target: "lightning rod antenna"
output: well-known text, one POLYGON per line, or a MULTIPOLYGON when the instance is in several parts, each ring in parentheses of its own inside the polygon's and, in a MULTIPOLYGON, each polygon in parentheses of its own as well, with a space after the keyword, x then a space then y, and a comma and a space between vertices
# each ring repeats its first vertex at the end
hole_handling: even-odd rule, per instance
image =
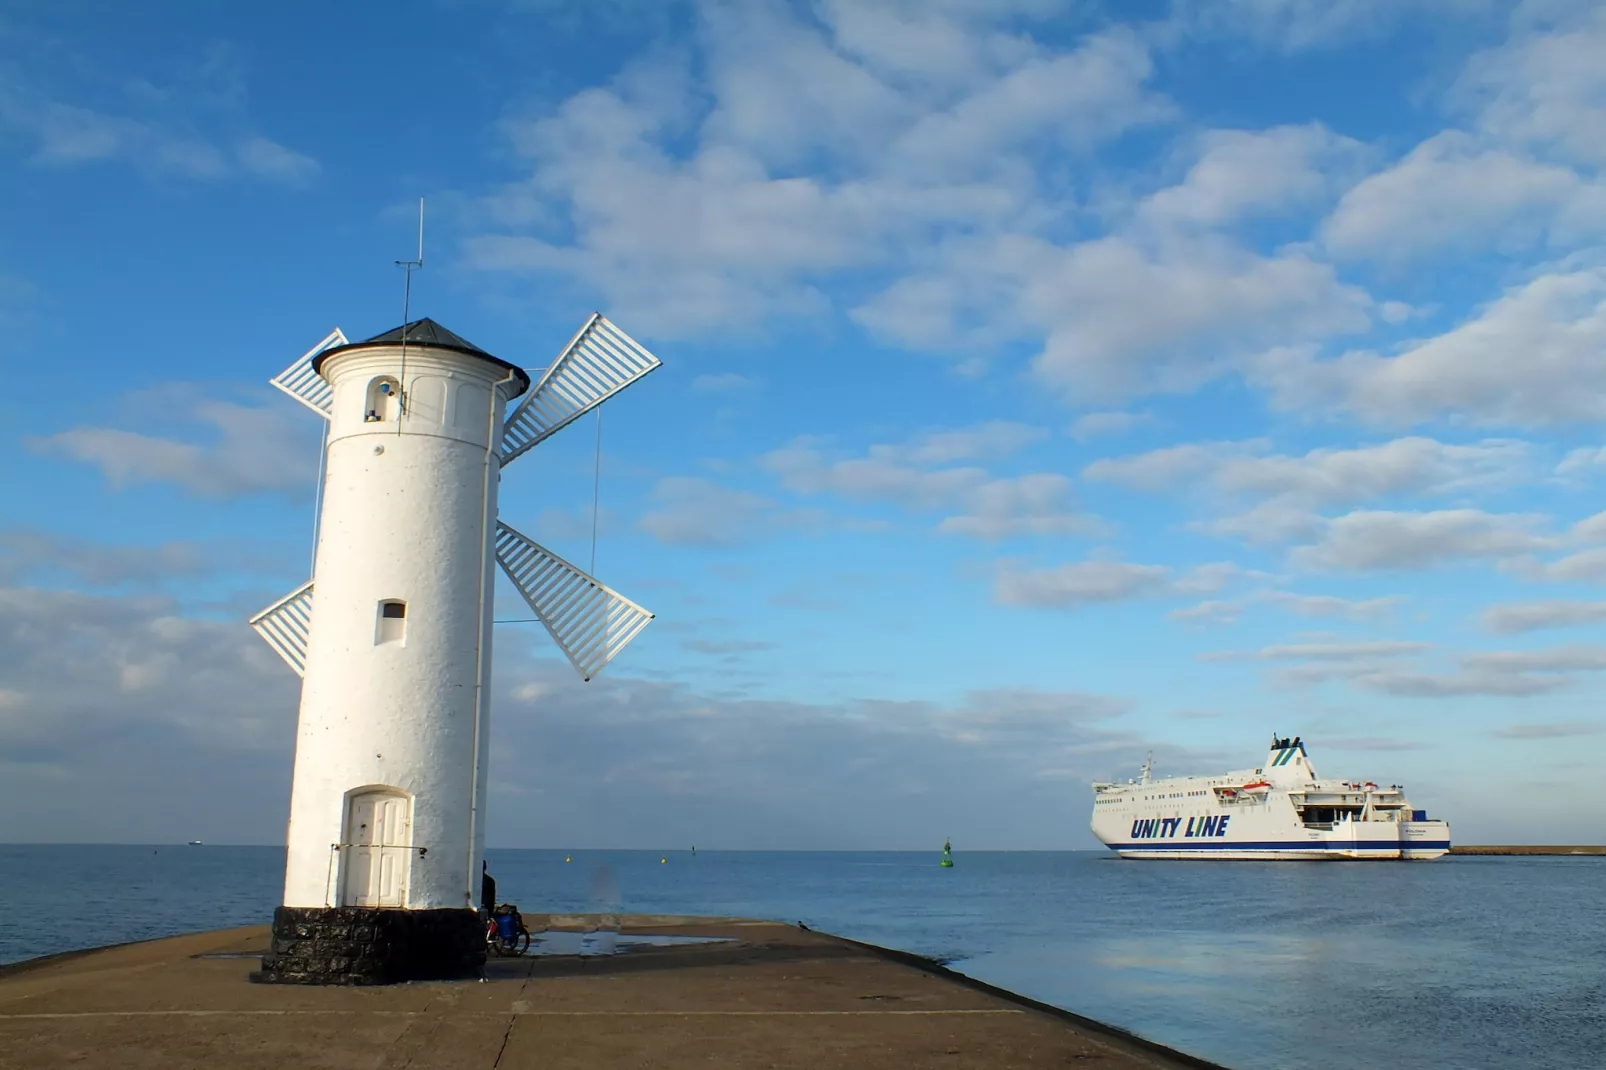
POLYGON ((419 217, 417 259, 395 261, 396 265, 404 267, 404 313, 401 337, 401 368, 398 387, 398 405, 397 434, 400 435, 402 430, 402 417, 406 411, 407 393, 406 389, 405 368, 407 341, 407 328, 410 323, 410 300, 411 278, 413 270, 423 268, 424 199, 421 195, 419 202, 419 217))

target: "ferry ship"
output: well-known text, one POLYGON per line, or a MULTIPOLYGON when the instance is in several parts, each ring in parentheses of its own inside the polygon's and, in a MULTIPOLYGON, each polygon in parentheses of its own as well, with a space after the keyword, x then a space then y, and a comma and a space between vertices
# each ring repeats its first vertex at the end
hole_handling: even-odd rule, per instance
POLYGON ((1444 820, 1430 820, 1424 810, 1413 809, 1401 786, 1320 778, 1300 738, 1274 738, 1263 767, 1218 776, 1151 778, 1152 755, 1137 781, 1094 784, 1093 834, 1122 858, 1270 860, 1297 859, 1392 859, 1431 860, 1443 856, 1450 848, 1450 827, 1444 820))

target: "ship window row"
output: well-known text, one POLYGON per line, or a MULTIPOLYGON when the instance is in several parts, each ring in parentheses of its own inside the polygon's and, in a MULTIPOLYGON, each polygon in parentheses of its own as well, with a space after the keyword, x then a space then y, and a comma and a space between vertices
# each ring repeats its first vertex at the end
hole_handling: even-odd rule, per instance
POLYGON ((1199 790, 1198 791, 1180 792, 1175 793, 1147 795, 1140 797, 1142 801, 1150 801, 1168 799, 1206 796, 1210 794, 1207 790, 1199 790))

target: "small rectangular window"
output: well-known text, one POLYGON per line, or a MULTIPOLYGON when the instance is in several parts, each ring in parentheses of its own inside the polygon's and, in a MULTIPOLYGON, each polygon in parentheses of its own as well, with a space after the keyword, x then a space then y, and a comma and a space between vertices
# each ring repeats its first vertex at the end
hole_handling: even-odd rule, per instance
POLYGON ((395 599, 388 599, 380 602, 376 624, 375 645, 395 642, 404 644, 406 631, 406 601, 395 599))

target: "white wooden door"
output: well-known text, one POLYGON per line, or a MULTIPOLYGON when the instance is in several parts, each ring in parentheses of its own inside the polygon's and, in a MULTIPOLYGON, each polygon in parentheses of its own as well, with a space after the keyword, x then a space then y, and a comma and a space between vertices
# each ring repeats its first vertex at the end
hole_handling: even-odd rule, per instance
POLYGON ((406 905, 407 886, 412 852, 409 801, 406 797, 389 791, 371 791, 350 797, 347 822, 346 872, 343 905, 374 907, 402 907, 406 905))

